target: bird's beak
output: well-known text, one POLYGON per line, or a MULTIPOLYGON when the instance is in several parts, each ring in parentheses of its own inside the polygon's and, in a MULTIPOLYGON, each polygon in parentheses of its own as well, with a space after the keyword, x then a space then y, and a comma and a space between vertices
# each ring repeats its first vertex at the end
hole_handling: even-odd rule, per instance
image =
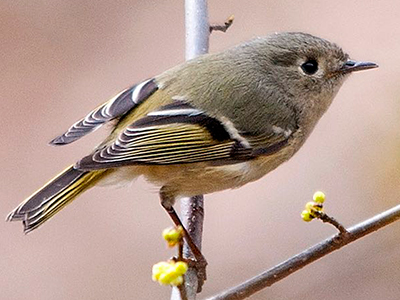
POLYGON ((356 71, 371 69, 373 68, 377 68, 379 66, 375 63, 371 62, 355 61, 350 59, 348 60, 347 60, 340 70, 343 73, 348 73, 356 71))

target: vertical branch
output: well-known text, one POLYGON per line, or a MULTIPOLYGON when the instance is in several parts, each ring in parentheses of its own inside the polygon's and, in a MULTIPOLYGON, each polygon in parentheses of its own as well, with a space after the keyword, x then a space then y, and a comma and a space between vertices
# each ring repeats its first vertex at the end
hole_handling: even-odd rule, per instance
MULTIPOLYGON (((185 22, 186 34, 185 43, 186 49, 185 53, 186 61, 208 52, 209 44, 209 39, 210 29, 208 19, 208 15, 207 0, 185 0, 185 22)), ((181 208, 182 222, 196 245, 201 251, 201 247, 204 213, 203 196, 199 195, 194 197, 181 199, 181 208)), ((203 282, 199 282, 199 278, 195 268, 191 267, 185 275, 184 284, 184 291, 173 288, 171 300, 178 300, 184 298, 191 300, 196 299, 196 294, 201 288, 203 282)), ((192 258, 192 253, 185 242, 184 249, 184 258, 192 258)))
POLYGON ((210 28, 208 20, 208 15, 207 0, 185 0, 185 17, 186 39, 186 44, 185 42, 186 50, 186 61, 200 55, 204 54, 208 52, 209 44, 209 40, 210 28))

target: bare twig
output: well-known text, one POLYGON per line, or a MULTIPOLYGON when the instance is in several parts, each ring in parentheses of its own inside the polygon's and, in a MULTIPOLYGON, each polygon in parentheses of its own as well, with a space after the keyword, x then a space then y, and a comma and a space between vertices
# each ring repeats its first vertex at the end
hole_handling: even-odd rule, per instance
POLYGON ((185 279, 184 280, 183 284, 180 285, 175 288, 177 288, 179 293, 177 294, 174 293, 174 291, 171 295, 171 299, 173 297, 180 297, 176 299, 184 300, 188 300, 187 293, 186 295, 185 279))
MULTIPOLYGON (((198 247, 201 251, 201 244, 203 228, 204 212, 204 200, 203 196, 197 196, 190 198, 185 198, 181 200, 182 213, 183 223, 194 242, 198 247)), ((197 293, 201 292, 202 286, 206 277, 205 269, 205 265, 200 267, 195 270, 196 272, 198 282, 197 285, 197 293)), ((184 244, 183 251, 183 258, 194 258, 188 245, 184 244)), ((197 263, 193 266, 197 267, 197 263)), ((201 262, 195 261, 199 264, 201 262)), ((189 264, 190 268, 192 266, 189 264)))
MULTIPOLYGON (((208 52, 209 44, 209 28, 208 15, 207 0, 185 0, 185 13, 186 43, 186 60, 188 60, 208 52)), ((203 196, 199 195, 188 199, 182 199, 181 204, 181 209, 184 225, 197 247, 201 250, 202 233, 204 216, 203 196)), ((204 282, 199 282, 199 278, 205 278, 205 274, 198 274, 196 268, 190 266, 184 277, 184 283, 180 291, 175 288, 172 290, 171 300, 183 299, 185 297, 190 300, 196 299, 196 293, 200 291, 204 282)), ((185 258, 192 258, 190 250, 185 242, 183 253, 185 258)))
POLYGON ((348 235, 349 233, 345 227, 338 221, 333 217, 332 217, 321 211, 313 211, 313 214, 315 214, 317 218, 324 222, 324 223, 328 223, 332 225, 338 229, 340 233, 344 235, 348 235))
POLYGON ((239 300, 244 299, 261 290, 270 286, 309 264, 336 250, 381 228, 399 219, 400 219, 400 204, 386 211, 371 218, 352 227, 347 230, 348 234, 339 233, 317 244, 298 254, 276 266, 250 279, 239 285, 210 298, 207 300, 239 300))
POLYGON ((211 34, 214 31, 219 31, 226 32, 232 24, 234 20, 234 15, 232 15, 227 18, 227 20, 223 23, 225 24, 212 24, 209 26, 209 30, 211 34))
POLYGON ((209 28, 208 15, 207 0, 185 0, 185 17, 186 39, 186 61, 200 55, 207 53, 209 48, 209 28))

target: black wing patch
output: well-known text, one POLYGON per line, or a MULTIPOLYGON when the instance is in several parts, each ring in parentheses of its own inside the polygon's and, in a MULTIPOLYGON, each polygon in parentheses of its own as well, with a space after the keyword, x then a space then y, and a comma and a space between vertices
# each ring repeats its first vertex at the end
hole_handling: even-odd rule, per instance
POLYGON ((224 141, 230 139, 231 137, 226 128, 219 120, 208 116, 200 110, 194 108, 189 104, 181 100, 177 100, 172 103, 162 107, 158 110, 150 113, 145 117, 140 119, 130 126, 133 127, 142 127, 160 125, 165 125, 173 123, 180 124, 197 124, 207 129, 213 138, 218 141, 224 141))
POLYGON ((122 132, 114 143, 98 150, 79 161, 76 167, 85 170, 103 169, 128 165, 150 164, 163 165, 201 162, 206 161, 218 161, 228 164, 246 159, 251 159, 252 149, 244 138, 232 135, 233 129, 219 120, 208 116, 203 112, 182 101, 175 101, 174 103, 164 106, 158 110, 149 113, 129 126, 122 132))
POLYGON ((74 124, 63 134, 57 137, 49 143, 53 145, 63 145, 71 143, 79 139, 89 133, 97 129, 104 124, 114 119, 122 116, 141 103, 155 92, 158 88, 154 79, 150 79, 139 84, 133 86, 123 91, 113 98, 108 101, 104 104, 91 112, 84 118, 74 124))

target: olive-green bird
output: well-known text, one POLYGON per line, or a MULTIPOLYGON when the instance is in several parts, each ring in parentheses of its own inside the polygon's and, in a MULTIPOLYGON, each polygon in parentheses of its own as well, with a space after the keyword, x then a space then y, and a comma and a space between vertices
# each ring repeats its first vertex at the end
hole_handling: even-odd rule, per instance
POLYGON ((71 126, 65 133, 51 141, 51 145, 65 145, 73 142, 109 122, 113 122, 113 127, 108 137, 89 154, 57 176, 13 210, 6 218, 11 221, 22 221, 25 233, 34 230, 67 205, 80 194, 99 183, 106 184, 132 180, 141 175, 159 187, 162 206, 171 212, 176 198, 210 193, 226 189, 237 188, 262 177, 293 156, 305 142, 318 121, 328 108, 343 82, 352 72, 378 67, 374 63, 351 60, 338 46, 318 37, 302 33, 279 33, 252 40, 220 53, 205 55, 184 63, 150 79, 128 88, 71 126))

